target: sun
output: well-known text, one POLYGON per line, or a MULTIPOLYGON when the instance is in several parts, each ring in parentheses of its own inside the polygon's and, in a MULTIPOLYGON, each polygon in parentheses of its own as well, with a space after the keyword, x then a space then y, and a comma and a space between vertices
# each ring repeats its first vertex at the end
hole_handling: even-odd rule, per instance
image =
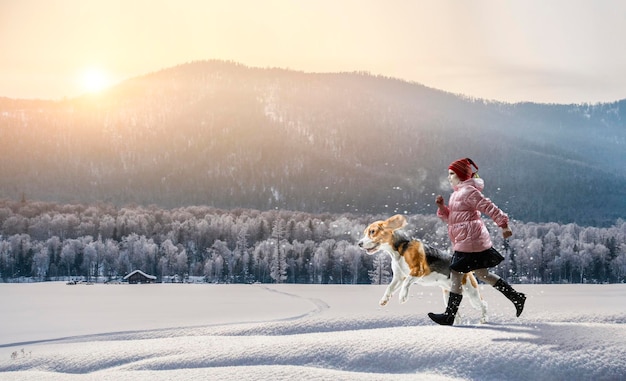
POLYGON ((105 89, 111 85, 111 81, 107 73, 103 70, 95 67, 85 69, 81 74, 80 79, 80 85, 83 91, 90 93, 96 93, 100 92, 105 89))

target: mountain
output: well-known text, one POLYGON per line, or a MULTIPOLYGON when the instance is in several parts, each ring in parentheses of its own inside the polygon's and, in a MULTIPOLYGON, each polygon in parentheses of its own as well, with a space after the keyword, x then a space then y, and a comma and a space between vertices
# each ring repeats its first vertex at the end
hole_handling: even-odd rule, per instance
POLYGON ((131 79, 101 94, 57 101, 0 99, 0 197, 37 199, 42 201, 157 205, 164 207, 209 205, 221 208, 287 209, 318 213, 434 213, 434 195, 451 193, 446 181, 447 165, 460 157, 471 157, 480 167, 479 173, 486 183, 484 193, 515 219, 523 221, 574 223, 602 226, 626 216, 626 99, 612 103, 571 105, 493 102, 456 95, 405 81, 362 73, 315 74, 272 68, 251 68, 233 62, 204 61, 188 63, 131 79))

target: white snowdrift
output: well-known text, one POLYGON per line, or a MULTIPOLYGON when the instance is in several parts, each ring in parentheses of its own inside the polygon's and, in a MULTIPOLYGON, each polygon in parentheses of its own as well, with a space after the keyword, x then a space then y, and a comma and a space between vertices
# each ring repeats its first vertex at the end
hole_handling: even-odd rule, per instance
POLYGON ((308 380, 626 380, 626 285, 520 285, 515 287, 529 295, 523 317, 516 318, 511 303, 489 286, 480 286, 490 308, 490 323, 478 324, 479 314, 466 303, 462 304, 464 324, 452 327, 435 326, 425 314, 430 311, 441 312, 444 307, 439 289, 413 286, 410 301, 400 306, 395 298, 387 308, 376 305, 385 287, 378 286, 249 285, 65 285, 61 283, 0 284, 0 379, 61 381, 90 380, 308 380))

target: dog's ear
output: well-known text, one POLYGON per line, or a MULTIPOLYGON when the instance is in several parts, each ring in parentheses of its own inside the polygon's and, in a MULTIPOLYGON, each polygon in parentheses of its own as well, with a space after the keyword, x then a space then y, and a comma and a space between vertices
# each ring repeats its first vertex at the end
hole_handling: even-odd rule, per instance
POLYGON ((395 230, 399 229, 407 225, 407 223, 406 218, 402 215, 397 214, 389 218, 385 221, 386 224, 390 229, 395 230))

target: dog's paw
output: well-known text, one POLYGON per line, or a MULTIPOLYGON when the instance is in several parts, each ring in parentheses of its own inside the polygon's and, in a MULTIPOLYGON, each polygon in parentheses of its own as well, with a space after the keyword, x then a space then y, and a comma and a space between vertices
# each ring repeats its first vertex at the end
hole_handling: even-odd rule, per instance
POLYGON ((379 305, 381 306, 385 306, 387 304, 391 297, 391 295, 386 295, 379 301, 379 305))
POLYGON ((406 303, 408 299, 408 291, 403 290, 400 294, 399 297, 399 302, 402 304, 406 303))

